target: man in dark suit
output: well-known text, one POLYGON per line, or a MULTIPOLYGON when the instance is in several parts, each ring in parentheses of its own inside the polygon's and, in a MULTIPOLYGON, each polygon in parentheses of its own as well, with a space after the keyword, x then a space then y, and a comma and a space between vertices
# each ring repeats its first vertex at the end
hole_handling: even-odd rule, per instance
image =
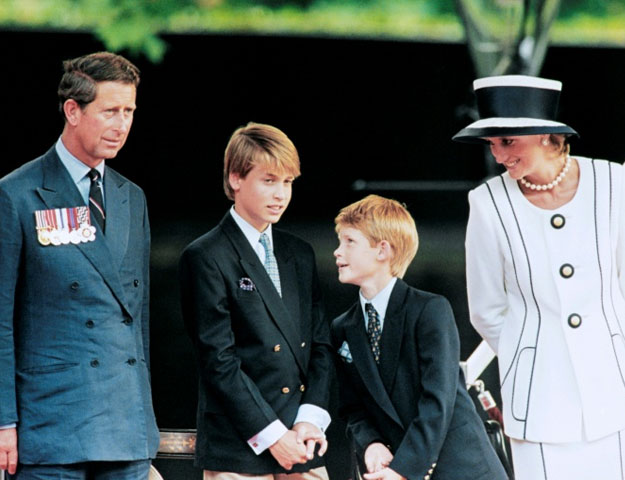
POLYGON ((327 411, 332 356, 329 341, 329 330, 323 316, 314 255, 310 245, 292 235, 272 228, 289 204, 293 180, 299 175, 299 159, 295 147, 283 132, 268 125, 250 123, 233 134, 225 152, 224 189, 234 205, 218 226, 189 245, 182 254, 180 265, 183 315, 196 350, 200 377, 197 428, 196 464, 204 470, 204 478, 214 480, 242 478, 241 473, 270 478, 288 473, 291 478, 321 479, 328 478, 321 457, 327 447, 324 432, 330 421, 327 411), (315 457, 314 450, 318 443, 319 449, 315 457))
POLYGON ((126 141, 133 119, 139 72, 133 64, 118 55, 102 52, 64 61, 64 73, 58 89, 60 108, 66 122, 60 138, 47 153, 0 179, 0 466, 19 480, 40 479, 147 479, 151 456, 155 455, 159 439, 151 402, 148 346, 149 252, 150 238, 145 198, 141 189, 104 164, 105 160, 114 158, 126 141))
POLYGON ((459 364, 459 339, 450 305, 444 297, 412 288, 400 280, 417 251, 418 239, 414 221, 406 209, 395 201, 372 195, 343 209, 336 218, 339 246, 334 254, 339 271, 339 281, 360 286, 359 301, 331 323, 332 343, 338 354, 337 366, 340 392, 340 410, 347 422, 347 432, 353 443, 365 480, 502 480, 507 478, 468 394, 459 364))

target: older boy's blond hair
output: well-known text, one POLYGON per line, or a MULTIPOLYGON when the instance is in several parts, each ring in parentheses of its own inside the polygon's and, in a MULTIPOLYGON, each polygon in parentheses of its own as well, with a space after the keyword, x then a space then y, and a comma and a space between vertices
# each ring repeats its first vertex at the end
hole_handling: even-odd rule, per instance
POLYGON ((361 200, 343 208, 335 219, 336 230, 339 234, 342 227, 350 227, 359 230, 369 241, 372 247, 385 239, 392 247, 392 255, 390 263, 391 274, 399 278, 403 277, 410 263, 414 258, 418 249, 418 234, 414 220, 406 208, 397 201, 376 195, 369 195, 361 200))
POLYGON ((269 125, 250 122, 246 126, 238 128, 231 137, 225 151, 224 162, 223 184, 226 195, 230 200, 234 200, 234 192, 229 182, 229 175, 233 173, 238 174, 241 178, 245 178, 252 168, 258 165, 266 167, 279 174, 286 173, 298 177, 300 173, 300 165, 298 153, 292 141, 279 129, 269 125))

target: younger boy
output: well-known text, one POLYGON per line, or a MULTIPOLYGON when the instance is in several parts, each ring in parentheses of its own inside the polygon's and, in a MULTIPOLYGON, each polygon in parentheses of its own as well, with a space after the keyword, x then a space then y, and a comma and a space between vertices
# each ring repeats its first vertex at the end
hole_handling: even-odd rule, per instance
POLYGON ((293 144, 283 132, 273 126, 251 123, 234 132, 225 152, 223 181, 226 195, 235 202, 218 226, 190 244, 182 254, 180 265, 183 315, 197 354, 199 373, 199 397, 197 419, 196 465, 204 469, 204 479, 230 480, 252 475, 269 480, 288 471, 292 479, 328 479, 321 458, 327 447, 324 432, 331 420, 327 411, 332 355, 328 327, 323 317, 319 286, 313 251, 307 243, 287 233, 273 229, 289 204, 293 180, 300 174, 298 154, 293 144), (314 456, 314 448, 319 444, 318 456, 314 456))
POLYGON ((340 245, 334 253, 339 273, 339 281, 360 286, 359 300, 347 311, 333 321, 331 329, 332 341, 340 359, 337 364, 340 393, 340 413, 346 419, 348 435, 352 440, 364 479, 457 480, 498 480, 508 478, 488 440, 482 423, 467 392, 459 364, 459 338, 450 305, 444 297, 412 288, 400 279, 417 252, 418 238, 414 221, 406 209, 396 201, 370 195, 362 200, 342 209, 335 220, 340 245))

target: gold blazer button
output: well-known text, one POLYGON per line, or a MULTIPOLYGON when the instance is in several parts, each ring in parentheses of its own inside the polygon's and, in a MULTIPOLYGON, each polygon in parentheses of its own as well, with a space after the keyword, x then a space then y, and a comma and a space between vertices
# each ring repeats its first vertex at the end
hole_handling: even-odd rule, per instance
POLYGON ((283 387, 282 390, 281 390, 283 394, 288 394, 290 391, 291 390, 287 387, 283 387))

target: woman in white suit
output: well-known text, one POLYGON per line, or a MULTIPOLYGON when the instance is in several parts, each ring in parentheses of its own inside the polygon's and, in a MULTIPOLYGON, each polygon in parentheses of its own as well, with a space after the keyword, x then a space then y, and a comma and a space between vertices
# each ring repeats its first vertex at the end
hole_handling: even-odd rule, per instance
POLYGON ((561 82, 527 76, 500 76, 475 80, 474 87, 481 119, 460 131, 453 140, 464 142, 487 142, 496 161, 507 171, 469 192, 470 212, 466 241, 468 297, 472 324, 498 355, 505 430, 511 441, 516 480, 625 479, 625 173, 622 165, 571 155, 568 139, 578 133, 556 119, 561 82))

